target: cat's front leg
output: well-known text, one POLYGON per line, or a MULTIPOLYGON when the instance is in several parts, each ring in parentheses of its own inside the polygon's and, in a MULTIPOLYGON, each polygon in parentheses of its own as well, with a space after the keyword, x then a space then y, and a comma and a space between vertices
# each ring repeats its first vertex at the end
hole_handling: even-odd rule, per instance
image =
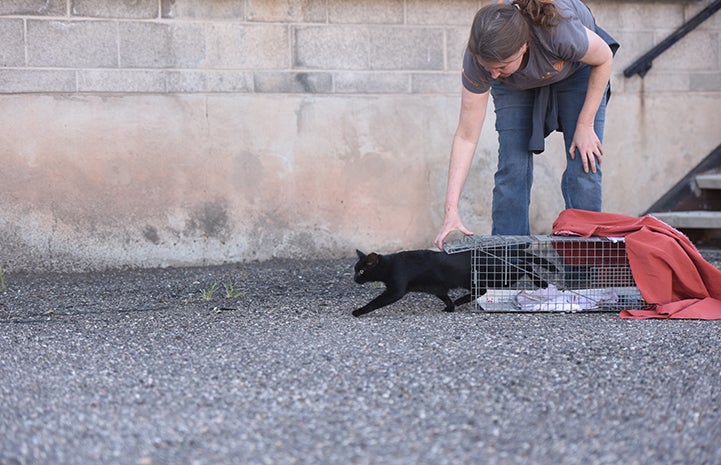
POLYGON ((352 312, 352 316, 357 317, 369 313, 379 308, 386 306, 399 300, 405 295, 405 292, 386 289, 384 292, 364 306, 357 309, 352 312))
POLYGON ((447 293, 445 294, 436 294, 436 296, 440 298, 446 305, 444 309, 445 312, 453 312, 455 309, 455 305, 453 301, 450 298, 447 293))

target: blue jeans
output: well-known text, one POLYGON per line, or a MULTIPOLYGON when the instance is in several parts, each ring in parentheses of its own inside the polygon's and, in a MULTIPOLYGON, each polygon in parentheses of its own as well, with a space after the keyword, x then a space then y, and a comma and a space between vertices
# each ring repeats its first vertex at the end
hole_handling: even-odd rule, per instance
MULTIPOLYGON (((530 235, 529 208, 533 175, 533 153, 528 150, 528 143, 531 133, 531 124, 534 96, 534 90, 514 90, 494 81, 492 87, 499 144, 498 165, 494 180, 492 211, 492 234, 511 235, 530 235)), ((597 164, 597 173, 585 173, 580 157, 570 158, 569 152, 578 117, 586 96, 590 66, 585 66, 563 81, 553 84, 557 95, 559 120, 564 135, 567 164, 561 180, 561 188, 566 208, 575 208, 593 211, 601 211, 602 195, 602 178, 601 167, 597 164)), ((597 136, 603 141, 606 101, 605 95, 596 115, 594 125, 597 136)))

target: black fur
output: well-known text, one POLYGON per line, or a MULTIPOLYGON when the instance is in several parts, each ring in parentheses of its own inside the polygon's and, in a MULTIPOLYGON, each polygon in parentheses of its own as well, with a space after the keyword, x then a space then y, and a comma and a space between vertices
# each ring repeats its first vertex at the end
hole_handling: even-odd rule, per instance
POLYGON ((385 291, 367 304, 353 311, 353 316, 360 316, 395 302, 402 298, 407 292, 421 292, 435 295, 446 304, 445 311, 451 312, 457 306, 471 301, 471 292, 454 301, 448 296, 449 290, 461 287, 470 291, 471 281, 471 251, 452 254, 428 250, 414 250, 385 255, 375 253, 365 254, 359 251, 357 253, 359 259, 355 266, 354 280, 360 284, 371 282, 383 282, 386 286, 385 291))
MULTIPOLYGON (((449 254, 430 250, 414 250, 385 255, 375 253, 365 254, 357 250, 358 260, 355 266, 354 280, 360 284, 371 282, 383 282, 387 287, 381 294, 367 304, 353 311, 353 316, 360 316, 400 300, 407 292, 420 292, 435 295, 446 304, 445 311, 450 312, 454 311, 455 307, 471 301, 471 292, 453 301, 447 294, 451 289, 462 288, 471 291, 472 251, 449 254)), ((504 249, 500 259, 494 249, 486 250, 486 255, 481 251, 475 260, 477 269, 484 274, 476 278, 477 293, 479 297, 486 293, 487 288, 508 288, 525 275, 529 275, 536 287, 548 287, 547 282, 534 273, 533 264, 555 271, 557 267, 546 259, 533 255, 522 248, 504 249)))

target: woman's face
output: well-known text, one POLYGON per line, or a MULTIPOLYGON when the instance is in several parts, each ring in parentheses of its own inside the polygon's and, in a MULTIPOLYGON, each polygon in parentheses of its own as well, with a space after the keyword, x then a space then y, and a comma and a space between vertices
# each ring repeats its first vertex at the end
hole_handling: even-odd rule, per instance
POLYGON ((492 79, 504 78, 508 77, 520 69, 522 64, 524 55, 528 49, 527 44, 524 44, 518 52, 510 57, 506 60, 499 62, 488 62, 478 57, 478 61, 484 68, 487 71, 491 74, 492 79))

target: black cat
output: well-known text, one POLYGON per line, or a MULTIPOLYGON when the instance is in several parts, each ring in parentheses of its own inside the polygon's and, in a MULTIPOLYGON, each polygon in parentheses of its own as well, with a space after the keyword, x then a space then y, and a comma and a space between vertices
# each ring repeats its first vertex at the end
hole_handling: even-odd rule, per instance
POLYGON ((421 292, 435 295, 446 304, 445 311, 450 312, 454 311, 455 307, 471 301, 471 292, 453 301, 448 295, 449 290, 457 288, 471 289, 472 280, 471 273, 474 266, 477 271, 476 284, 478 297, 486 293, 487 288, 508 288, 525 275, 529 275, 536 287, 547 287, 548 283, 534 272, 533 265, 538 265, 550 271, 558 270, 554 264, 523 249, 513 248, 500 251, 493 249, 478 252, 473 265, 471 251, 450 254, 428 250, 415 250, 386 255, 371 253, 367 255, 357 250, 358 260, 355 266, 354 280, 360 284, 371 282, 383 282, 386 286, 385 291, 367 304, 351 313, 357 317, 395 302, 402 298, 407 292, 421 292))
POLYGON ((449 290, 461 287, 470 291, 471 281, 471 251, 450 254, 429 250, 414 250, 385 255, 375 253, 365 254, 356 250, 359 259, 355 266, 354 280, 360 284, 371 282, 383 282, 386 286, 385 291, 367 304, 353 311, 353 316, 360 316, 395 302, 402 298, 407 292, 421 292, 436 295, 446 304, 445 311, 451 312, 457 306, 471 301, 470 292, 454 301, 448 296, 449 290))

